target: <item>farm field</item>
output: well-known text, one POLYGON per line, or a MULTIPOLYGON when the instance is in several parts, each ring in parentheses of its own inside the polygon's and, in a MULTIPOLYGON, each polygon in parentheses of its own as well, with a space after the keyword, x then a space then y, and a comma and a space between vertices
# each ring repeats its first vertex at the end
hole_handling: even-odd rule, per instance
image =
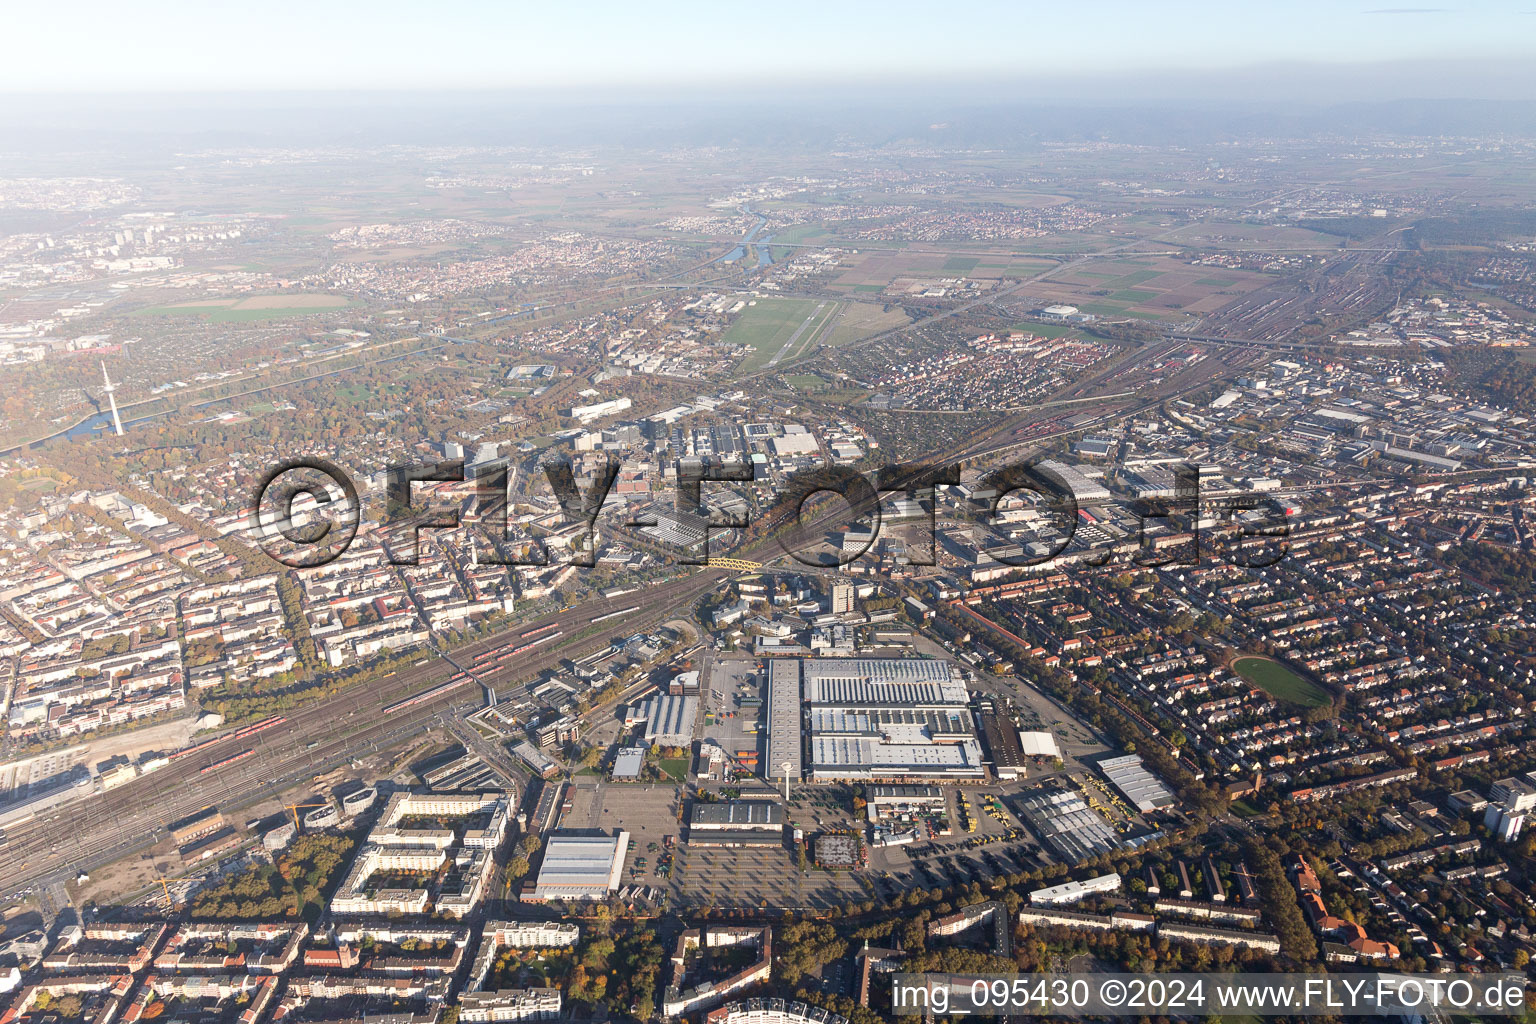
POLYGON ((1039 295, 1052 301, 1075 305, 1086 312, 1108 317, 1124 316, 1173 321, 1210 314, 1271 281, 1269 276, 1258 272, 1193 265, 1181 258, 1151 256, 1137 259, 1097 261, 1059 273, 1041 285, 1039 295))
POLYGON ((1301 677, 1282 664, 1267 657, 1251 656, 1235 659, 1232 664, 1233 671, 1279 700, 1307 707, 1317 707, 1329 703, 1328 694, 1317 685, 1301 677))

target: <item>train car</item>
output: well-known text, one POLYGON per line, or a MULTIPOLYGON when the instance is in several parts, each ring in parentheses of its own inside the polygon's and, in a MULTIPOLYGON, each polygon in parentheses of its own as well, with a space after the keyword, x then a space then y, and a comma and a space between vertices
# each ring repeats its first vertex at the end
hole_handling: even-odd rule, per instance
POLYGON ((556 624, 552 623, 539 628, 527 631, 521 634, 521 638, 526 639, 531 638, 558 628, 556 624))
POLYGON ((515 655, 523 653, 543 644, 554 640, 563 635, 563 631, 556 631, 524 644, 511 651, 509 655, 515 655))
POLYGON ((228 733, 220 736, 213 737, 177 751, 169 755, 168 760, 176 760, 202 751, 207 748, 232 738, 228 733))
POLYGON ((458 688, 471 681, 471 677, 464 673, 459 673, 444 683, 430 689, 385 706, 382 712, 387 715, 433 700, 458 688))
POLYGON ((246 737, 287 722, 286 716, 274 716, 259 722, 242 728, 233 734, 233 738, 238 739, 246 737))
POLYGON ((594 617, 588 621, 592 623, 598 623, 609 619, 626 615, 638 611, 638 606, 631 606, 594 617))
POLYGON ((254 749, 247 749, 239 753, 210 764, 200 770, 200 774, 204 774, 224 767, 254 754, 254 749))

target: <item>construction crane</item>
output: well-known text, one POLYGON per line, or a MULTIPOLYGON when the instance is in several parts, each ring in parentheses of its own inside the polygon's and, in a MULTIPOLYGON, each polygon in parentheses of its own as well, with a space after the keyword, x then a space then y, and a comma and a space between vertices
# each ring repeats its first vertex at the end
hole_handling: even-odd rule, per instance
POLYGON ((175 909, 175 901, 170 894, 168 886, 168 879, 163 875, 153 880, 160 883, 166 900, 166 907, 168 913, 175 909))
POLYGON ((297 810, 302 809, 316 808, 328 806, 328 802, 319 802, 315 803, 311 803, 287 805, 283 808, 291 811, 296 831, 300 828, 299 818, 297 814, 297 810))

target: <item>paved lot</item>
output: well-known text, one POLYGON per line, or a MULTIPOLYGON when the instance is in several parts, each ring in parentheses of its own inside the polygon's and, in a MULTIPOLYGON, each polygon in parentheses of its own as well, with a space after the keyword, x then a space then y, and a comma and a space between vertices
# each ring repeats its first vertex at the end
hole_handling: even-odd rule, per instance
POLYGON ((868 892, 851 872, 826 872, 809 865, 802 873, 788 849, 684 847, 678 859, 678 871, 674 878, 675 906, 751 907, 778 906, 817 911, 868 898, 868 892))
POLYGON ((721 747, 730 755, 739 750, 756 749, 761 757, 765 750, 766 708, 765 670, 759 669, 758 659, 732 655, 719 655, 709 661, 707 674, 700 680, 703 693, 700 737, 721 747), (741 697, 760 696, 765 702, 764 708, 742 707, 738 702, 741 697))

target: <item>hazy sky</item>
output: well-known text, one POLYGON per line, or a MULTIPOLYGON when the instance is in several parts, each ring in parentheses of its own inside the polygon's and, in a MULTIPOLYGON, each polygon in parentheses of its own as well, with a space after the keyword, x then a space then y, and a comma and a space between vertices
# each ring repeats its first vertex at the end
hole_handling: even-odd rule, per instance
POLYGON ((228 4, 171 0, 57 0, 10 5, 5 18, 9 44, 0 67, 0 91, 41 93, 164 90, 379 89, 649 86, 776 87, 797 82, 896 79, 1087 77, 1163 70, 1187 73, 1290 61, 1342 65, 1409 60, 1522 59, 1536 63, 1536 0, 1392 7, 1393 0, 1171 2, 1167 0, 933 3, 892 0, 856 4, 825 0, 742 4, 729 2, 506 2, 466 0, 310 0, 228 4))

